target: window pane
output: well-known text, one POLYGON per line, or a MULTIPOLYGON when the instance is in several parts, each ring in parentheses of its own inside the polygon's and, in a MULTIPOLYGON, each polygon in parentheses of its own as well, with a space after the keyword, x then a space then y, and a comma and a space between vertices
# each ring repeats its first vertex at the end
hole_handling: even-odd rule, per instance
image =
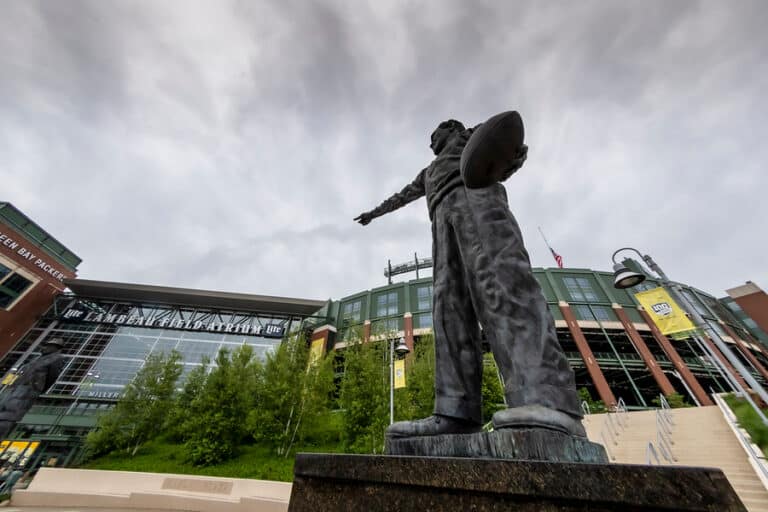
POLYGON ((432 284, 427 286, 422 286, 417 289, 417 300, 418 298, 417 310, 427 310, 431 309, 433 289, 432 284))
POLYGON ((577 301, 585 301, 584 295, 582 293, 575 279, 574 278, 566 277, 563 281, 572 300, 577 301))
POLYGON ((20 294, 27 288, 32 284, 31 281, 18 274, 14 274, 9 277, 3 282, 2 286, 9 289, 14 292, 20 294))
POLYGON ((1 263, 0 264, 0 281, 11 272, 10 268, 7 267, 1 263))
POLYGON ((614 320, 613 315, 612 317, 612 312, 609 308, 601 306, 593 306, 592 308, 594 315, 598 320, 605 321, 609 321, 614 320))
POLYGON ((342 318, 351 322, 359 322, 361 318, 361 301, 355 301, 357 302, 348 303, 343 306, 342 318))
POLYGON ((577 319, 582 320, 595 320, 595 317, 590 310, 589 306, 585 305, 576 305, 573 306, 576 313, 577 319))
POLYGON ((416 320, 415 325, 416 328, 432 328, 433 326, 432 316, 431 313, 424 313, 416 316, 416 320))
POLYGON ((10 304, 15 297, 13 297, 7 293, 1 290, 0 291, 0 307, 4 308, 10 305, 10 304))

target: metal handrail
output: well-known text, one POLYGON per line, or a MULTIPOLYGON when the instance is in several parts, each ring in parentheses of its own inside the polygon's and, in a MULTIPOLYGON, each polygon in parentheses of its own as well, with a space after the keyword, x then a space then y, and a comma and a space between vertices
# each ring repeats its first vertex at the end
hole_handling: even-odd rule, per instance
MULTIPOLYGON (((626 427, 628 420, 626 406, 621 397, 615 407, 604 415, 605 419, 599 435, 611 460, 616 460, 615 454, 611 448, 611 445, 615 446, 619 446, 619 435, 626 427)), ((589 409, 588 404, 582 403, 582 409, 586 405, 588 411, 589 409)))
POLYGON ((663 394, 659 394, 661 409, 663 413, 670 424, 670 425, 674 425, 674 421, 671 412, 671 408, 666 398, 663 394))
POLYGON ((656 460, 656 464, 660 466, 660 460, 657 452, 652 442, 649 442, 646 451, 646 455, 647 463, 648 465, 652 465, 651 458, 651 454, 656 460))
POLYGON ((725 418, 732 430, 738 437, 740 442, 747 452, 749 457, 753 463, 752 466, 758 468, 760 472, 759 477, 764 486, 768 489, 768 467, 766 467, 767 462, 763 453, 761 452, 758 453, 753 446, 753 442, 749 436, 744 434, 734 413, 722 397, 723 394, 713 393, 712 396, 718 406, 724 414, 725 418))
POLYGON ((646 452, 646 456, 647 464, 652 464, 651 458, 652 454, 656 461, 657 465, 661 464, 660 453, 662 458, 672 465, 678 461, 671 448, 672 441, 671 434, 671 427, 664 418, 663 413, 657 409, 655 414, 656 416, 656 442, 658 446, 658 452, 650 440, 646 452))
POLYGON ((616 457, 613 451, 610 447, 610 442, 606 439, 605 434, 605 430, 601 430, 601 434, 600 435, 603 442, 603 445, 608 455, 611 460, 616 460, 616 457))
POLYGON ((626 429, 629 419, 628 411, 625 403, 623 398, 619 398, 617 402, 616 408, 617 418, 621 424, 622 430, 626 429))
POLYGON ((678 461, 672 449, 674 442, 672 437, 674 422, 669 404, 663 394, 659 394, 659 398, 661 407, 655 411, 656 427, 656 441, 662 456, 665 459, 671 464, 678 461))
MULTIPOLYGON (((604 424, 604 428, 607 428, 614 437, 614 439, 617 439, 620 433, 613 419, 613 414, 611 413, 606 414, 606 419, 604 424)), ((618 444, 617 440, 614 444, 618 444)))
POLYGON ((657 442, 664 458, 672 464, 678 460, 674 454, 671 448, 669 439, 659 432, 657 432, 657 442))
POLYGON ((672 432, 672 425, 670 425, 667 418, 663 414, 660 410, 655 410, 656 420, 656 426, 658 431, 671 436, 672 432))

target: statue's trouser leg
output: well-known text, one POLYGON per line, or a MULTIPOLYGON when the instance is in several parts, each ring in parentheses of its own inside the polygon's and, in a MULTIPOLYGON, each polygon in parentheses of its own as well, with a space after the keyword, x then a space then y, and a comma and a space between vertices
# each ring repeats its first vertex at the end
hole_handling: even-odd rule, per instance
POLYGON ((465 278, 469 285, 472 303, 488 340, 505 384, 505 394, 508 407, 536 404, 559 410, 575 416, 581 416, 573 374, 556 336, 553 320, 541 288, 533 275, 528 254, 524 248, 521 231, 507 205, 506 192, 502 185, 496 185, 480 189, 460 188, 448 195, 438 207, 443 208, 449 228, 455 235, 461 258, 455 265, 463 266, 465 278))
POLYGON ((5 439, 13 428, 16 423, 15 421, 4 420, 0 420, 0 439, 5 439))
POLYGON ((481 423, 481 396, 482 356, 479 325, 472 304, 455 232, 444 211, 439 207, 432 224, 433 243, 433 328, 435 339, 436 367, 435 384, 435 413, 465 419, 477 423, 481 423))

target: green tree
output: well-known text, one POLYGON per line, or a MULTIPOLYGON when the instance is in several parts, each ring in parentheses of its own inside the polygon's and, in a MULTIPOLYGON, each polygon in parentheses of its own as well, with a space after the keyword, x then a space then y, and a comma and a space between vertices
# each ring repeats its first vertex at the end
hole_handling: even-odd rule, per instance
POLYGON ((131 457, 135 455, 143 443, 157 436, 162 431, 157 427, 165 424, 168 412, 172 406, 175 384, 182 372, 181 355, 173 350, 170 354, 154 353, 149 356, 130 384, 127 385, 122 396, 112 410, 99 418, 96 429, 89 434, 86 440, 86 452, 90 457, 116 450, 125 450, 131 457))
POLYGON ((435 352, 434 339, 432 335, 427 335, 419 338, 414 347, 414 353, 406 362, 406 388, 399 390, 396 399, 396 420, 409 420, 427 417, 433 413, 435 397, 434 381, 435 377, 435 352))
POLYGON ((344 350, 344 375, 340 389, 339 404, 343 411, 342 432, 342 440, 345 451, 355 453, 382 453, 384 444, 384 432, 388 425, 389 399, 389 379, 384 350, 386 343, 367 342, 369 343, 353 343, 344 350))
POLYGON ((323 424, 329 421, 330 410, 329 405, 333 389, 333 362, 331 357, 322 358, 310 364, 308 343, 305 337, 297 335, 284 340, 275 351, 267 355, 262 374, 255 393, 255 404, 248 416, 248 430, 256 441, 267 444, 273 448, 277 454, 287 457, 295 445, 302 442, 313 433, 322 429, 323 424))
POLYGON ((187 420, 182 429, 185 435, 185 445, 189 458, 194 464, 204 466, 218 463, 232 458, 247 434, 246 419, 254 403, 254 397, 261 371, 261 365, 254 357, 251 345, 242 345, 231 354, 225 349, 220 350, 215 361, 216 365, 208 375, 198 393, 190 402, 187 420))
POLYGON ((188 374, 181 392, 177 394, 170 412, 168 416, 168 421, 164 430, 168 438, 175 442, 183 442, 187 436, 185 428, 187 425, 187 420, 193 400, 200 394, 205 384, 210 359, 204 357, 201 365, 193 368, 188 374))
POLYGON ((484 354, 483 364, 482 387, 482 402, 483 406, 482 413, 482 418, 483 424, 491 421, 493 414, 498 411, 505 408, 504 391, 500 379, 496 363, 491 353, 484 354))

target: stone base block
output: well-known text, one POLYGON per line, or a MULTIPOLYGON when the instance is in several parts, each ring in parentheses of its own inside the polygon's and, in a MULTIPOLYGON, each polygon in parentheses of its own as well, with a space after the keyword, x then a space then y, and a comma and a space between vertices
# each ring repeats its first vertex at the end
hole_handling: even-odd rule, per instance
POLYGON ((386 442, 385 453, 389 455, 403 455, 414 456, 492 458, 518 460, 532 460, 562 462, 609 463, 608 457, 604 447, 585 438, 575 437, 556 431, 540 429, 501 429, 493 431, 470 434, 457 434, 400 438, 387 438, 386 442))
POLYGON ((312 454, 299 454, 296 459, 294 481, 288 512, 361 511, 437 512, 446 511, 493 511, 512 510, 524 512, 610 512, 672 511, 747 512, 720 469, 705 468, 603 464, 563 463, 488 459, 312 454))

